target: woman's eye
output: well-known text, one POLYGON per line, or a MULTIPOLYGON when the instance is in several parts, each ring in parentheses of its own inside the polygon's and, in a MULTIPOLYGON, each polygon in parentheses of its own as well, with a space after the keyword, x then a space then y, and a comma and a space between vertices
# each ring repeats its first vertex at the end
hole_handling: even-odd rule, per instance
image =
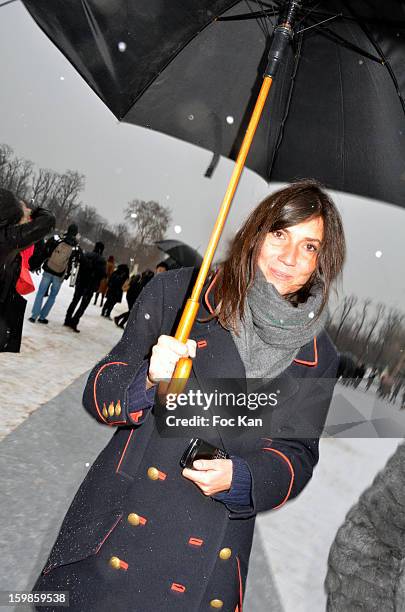
POLYGON ((276 230, 272 232, 273 236, 277 238, 281 238, 283 235, 282 231, 278 230, 276 230))
POLYGON ((306 246, 307 250, 313 252, 317 252, 318 249, 317 248, 314 244, 310 243, 309 242, 306 246))

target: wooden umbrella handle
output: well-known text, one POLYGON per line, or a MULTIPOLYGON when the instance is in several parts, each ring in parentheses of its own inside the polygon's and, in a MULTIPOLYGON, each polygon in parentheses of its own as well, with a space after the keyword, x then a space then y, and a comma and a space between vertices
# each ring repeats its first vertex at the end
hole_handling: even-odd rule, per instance
MULTIPOLYGON (((185 343, 188 339, 198 311, 200 299, 203 287, 210 269, 211 265, 233 198, 235 194, 246 159, 267 98, 272 84, 272 77, 266 75, 264 79, 250 120, 224 197, 199 271, 191 296, 187 301, 175 334, 175 338, 185 343)), ((179 393, 184 389, 190 374, 192 362, 187 358, 178 361, 171 381, 165 390, 161 384, 160 394, 169 393, 179 393)))

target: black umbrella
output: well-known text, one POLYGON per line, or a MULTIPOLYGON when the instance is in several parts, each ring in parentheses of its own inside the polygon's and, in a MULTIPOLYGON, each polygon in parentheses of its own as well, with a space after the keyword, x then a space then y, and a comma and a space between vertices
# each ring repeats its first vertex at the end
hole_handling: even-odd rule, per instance
MULTIPOLYGON (((40 26, 72 63, 118 119, 154 129, 210 149, 215 154, 208 173, 212 172, 219 155, 235 158, 255 100, 266 64, 270 38, 280 10, 287 2, 280 0, 139 0, 130 3, 125 0, 52 0, 23 0, 26 6, 40 26)), ((403 97, 405 93, 405 4, 400 0, 303 0, 296 20, 294 44, 287 48, 277 84, 272 90, 246 164, 266 179, 289 180, 301 177, 316 177, 329 187, 371 197, 405 206, 405 118, 403 97)))
POLYGON ((155 242, 155 245, 163 252, 169 255, 169 256, 179 267, 191 267, 200 268, 203 258, 195 249, 180 241, 176 240, 163 240, 155 242))
MULTIPOLYGON (((175 334, 176 338, 186 342, 198 310, 198 302, 244 165, 263 112, 267 120, 260 123, 258 145, 251 151, 249 165, 266 177, 295 178, 306 171, 335 188, 349 190, 402 204, 405 157, 402 134, 405 107, 396 70, 398 52, 404 49, 404 43, 393 36, 399 17, 404 17, 404 6, 396 0, 385 2, 392 10, 386 15, 375 0, 321 0, 315 4, 296 0, 255 0, 261 11, 241 15, 241 8, 251 7, 250 1, 212 0, 174 1, 146 0, 130 4, 121 0, 113 4, 104 0, 54 0, 51 12, 46 0, 26 0, 25 4, 46 32, 64 52, 93 88, 120 119, 157 129, 214 149, 210 174, 221 151, 237 159, 197 279, 175 334), (281 85, 270 98, 274 110, 270 129, 266 102, 276 74, 281 85), (298 129, 291 131, 289 116, 294 100, 298 109, 298 129), (353 67, 353 57, 361 57, 358 67, 367 62, 367 78, 353 67), (277 17, 277 26, 270 33, 271 14, 277 17), (321 72, 324 82, 316 74, 318 64, 327 68, 321 72), (263 34, 248 28, 257 27, 262 19, 263 34), (311 119, 316 121, 308 133, 304 129, 311 119), (387 42, 395 49, 389 56, 385 50, 387 42), (342 92, 349 83, 348 102, 342 92), (235 124, 235 112, 238 119, 234 130, 223 129, 235 124), (363 118, 366 111, 369 115, 365 127, 363 118), (299 74, 304 86, 299 91, 299 74), (287 148, 283 165, 282 148, 287 148), (387 31, 386 39, 377 36, 387 31), (343 70, 349 60, 349 70, 343 70), (379 71, 371 70, 375 63, 379 71)), ((182 359, 177 363, 174 379, 188 379, 192 361, 182 359)))

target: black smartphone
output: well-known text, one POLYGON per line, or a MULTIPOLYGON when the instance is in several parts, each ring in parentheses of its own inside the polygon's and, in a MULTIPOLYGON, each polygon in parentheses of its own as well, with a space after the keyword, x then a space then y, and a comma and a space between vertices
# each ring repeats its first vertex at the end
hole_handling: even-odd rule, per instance
POLYGON ((185 450, 180 460, 181 467, 185 467, 193 469, 193 462, 198 459, 228 459, 229 455, 223 450, 216 447, 200 438, 192 438, 189 444, 185 450))

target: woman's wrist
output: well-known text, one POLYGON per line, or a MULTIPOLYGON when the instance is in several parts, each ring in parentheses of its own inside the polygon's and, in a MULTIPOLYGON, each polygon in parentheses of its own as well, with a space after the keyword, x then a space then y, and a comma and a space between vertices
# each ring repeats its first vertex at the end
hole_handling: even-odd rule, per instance
POLYGON ((151 380, 149 372, 149 370, 148 369, 146 376, 146 390, 148 390, 153 387, 157 384, 155 381, 151 380))

